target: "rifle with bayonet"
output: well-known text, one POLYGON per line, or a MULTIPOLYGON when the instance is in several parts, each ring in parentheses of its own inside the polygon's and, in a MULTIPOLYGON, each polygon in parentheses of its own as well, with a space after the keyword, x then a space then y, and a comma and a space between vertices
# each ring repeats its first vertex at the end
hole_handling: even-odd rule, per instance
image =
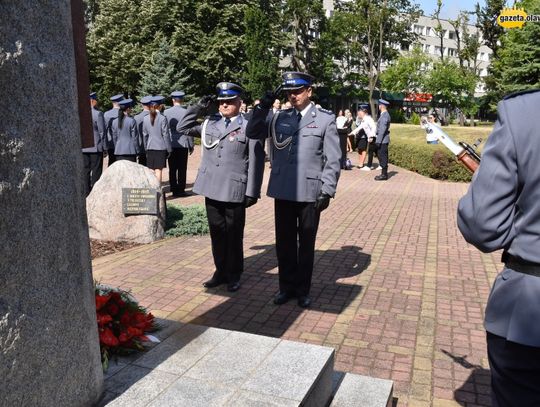
POLYGON ((424 118, 422 118, 422 126, 428 134, 432 135, 453 153, 459 162, 467 168, 472 173, 474 173, 480 164, 481 156, 476 150, 476 149, 483 139, 478 139, 472 146, 465 142, 461 142, 457 143, 437 125, 430 123, 424 118))

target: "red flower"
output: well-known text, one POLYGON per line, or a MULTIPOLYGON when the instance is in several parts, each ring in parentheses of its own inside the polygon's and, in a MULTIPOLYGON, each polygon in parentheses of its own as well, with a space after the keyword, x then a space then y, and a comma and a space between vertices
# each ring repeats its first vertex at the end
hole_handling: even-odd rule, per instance
POLYGON ((131 326, 127 328, 128 335, 129 334, 133 337, 137 337, 143 335, 143 330, 135 327, 131 327, 131 326))
POLYGON ((96 310, 98 310, 98 311, 109 301, 110 297, 109 295, 102 295, 96 294, 95 298, 96 304, 96 310))
POLYGON ((110 315, 113 316, 117 315, 119 311, 119 308, 116 304, 112 303, 107 306, 107 309, 110 315))
POLYGON ((102 314, 98 313, 97 316, 97 318, 98 326, 102 327, 113 320, 111 316, 107 314, 102 314))
POLYGON ((126 311, 122 316, 120 319, 120 323, 125 326, 127 326, 130 324, 131 318, 129 312, 126 311))
POLYGON ((131 339, 131 335, 127 332, 123 332, 119 335, 118 339, 121 344, 123 344, 127 342, 131 339))
POLYGON ((107 346, 113 347, 118 345, 119 343, 118 339, 117 339, 113 333, 109 328, 104 328, 106 329, 101 330, 99 334, 100 342, 107 346))

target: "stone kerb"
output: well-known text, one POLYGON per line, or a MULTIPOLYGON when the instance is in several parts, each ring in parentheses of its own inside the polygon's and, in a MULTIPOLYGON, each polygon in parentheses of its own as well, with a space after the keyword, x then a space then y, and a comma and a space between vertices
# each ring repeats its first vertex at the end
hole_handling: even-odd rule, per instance
POLYGON ((94 186, 91 193, 87 198, 87 210, 90 238, 94 239, 112 241, 124 241, 140 243, 149 243, 163 238, 165 230, 166 209, 164 196, 161 192, 160 184, 152 170, 138 164, 124 160, 120 160, 109 166, 100 179, 94 186), (158 215, 125 215, 123 211, 122 198, 122 188, 158 189, 158 215))

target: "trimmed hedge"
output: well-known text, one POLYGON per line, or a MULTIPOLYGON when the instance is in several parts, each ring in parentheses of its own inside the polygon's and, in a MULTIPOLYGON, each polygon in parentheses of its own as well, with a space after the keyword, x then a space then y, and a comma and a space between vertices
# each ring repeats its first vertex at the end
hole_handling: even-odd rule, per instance
POLYGON ((397 140, 393 139, 389 148, 389 162, 400 167, 404 168, 435 179, 462 182, 471 182, 472 175, 466 168, 459 164, 449 151, 444 146, 427 144, 407 143, 401 140, 397 140))
POLYGON ((201 205, 195 205, 183 207, 168 203, 167 208, 166 235, 169 236, 176 237, 184 235, 202 235, 210 233, 205 208, 201 205))

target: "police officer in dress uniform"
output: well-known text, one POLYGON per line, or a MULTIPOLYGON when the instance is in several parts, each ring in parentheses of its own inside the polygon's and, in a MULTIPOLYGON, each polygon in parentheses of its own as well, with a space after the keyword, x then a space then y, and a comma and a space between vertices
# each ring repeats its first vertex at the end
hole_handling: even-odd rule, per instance
POLYGON ((91 92, 90 95, 90 101, 92 117, 92 121, 94 141, 94 147, 82 148, 84 163, 84 184, 86 196, 89 194, 94 185, 99 179, 102 173, 103 159, 103 149, 106 141, 104 116, 102 112, 96 108, 97 102, 97 96, 95 92, 91 92))
POLYGON ((311 102, 313 76, 300 72, 284 72, 282 85, 293 108, 276 112, 268 121, 268 110, 277 96, 269 92, 255 109, 246 131, 249 138, 272 137, 272 166, 267 195, 275 199, 275 217, 276 247, 279 271, 279 292, 274 299, 275 304, 282 304, 296 296, 300 307, 310 307, 311 299, 309 295, 313 268, 315 243, 321 211, 328 207, 330 198, 334 196, 340 172, 340 162, 341 152, 334 114, 329 111, 318 108, 311 102))
POLYGON ((390 115, 387 109, 390 103, 382 98, 378 100, 380 114, 377 122, 376 139, 376 148, 377 154, 381 168, 381 174, 373 178, 378 181, 383 180, 388 180, 388 147, 390 139, 390 124, 391 120, 390 115))
POLYGON ((109 166, 114 163, 116 159, 114 153, 115 148, 114 143, 112 136, 112 129, 111 125, 113 120, 118 117, 119 106, 119 102, 124 99, 123 94, 117 94, 110 98, 113 108, 109 110, 104 113, 104 117, 106 128, 107 145, 108 157, 108 164, 109 166))
POLYGON ((460 200, 458 208, 458 226, 465 239, 485 253, 503 249, 502 260, 505 266, 494 282, 485 312, 485 324, 489 362, 491 368, 492 406, 540 406, 540 186, 540 167, 537 160, 540 155, 540 134, 535 120, 540 104, 540 90, 512 94, 498 104, 498 119, 483 151, 481 163, 473 178, 466 195, 460 200))
POLYGON ((136 157, 139 152, 140 138, 136 121, 129 115, 133 104, 133 99, 124 99, 119 102, 119 114, 117 118, 113 120, 111 126, 112 136, 115 147, 114 153, 117 161, 122 160, 127 160, 132 162, 136 162, 136 157))
POLYGON ((139 148, 139 153, 137 158, 140 165, 146 166, 147 161, 146 160, 146 153, 144 145, 143 135, 142 128, 144 117, 149 114, 149 106, 151 102, 151 97, 152 96, 148 95, 141 98, 140 103, 144 109, 136 115, 134 117, 138 127, 138 131, 140 139, 139 148))
POLYGON ((240 111, 242 89, 239 85, 228 82, 222 82, 217 85, 217 99, 219 103, 219 113, 206 118, 200 126, 197 122, 197 117, 203 114, 209 103, 209 97, 203 98, 199 104, 190 107, 177 127, 178 131, 182 134, 190 129, 189 135, 200 137, 203 150, 202 160, 193 189, 195 193, 205 196, 205 202, 211 237, 213 255, 216 269, 212 278, 204 283, 204 287, 211 288, 227 283, 227 291, 234 292, 240 288, 240 277, 243 271, 243 238, 246 208, 256 203, 260 195, 264 165, 264 149, 261 141, 247 139, 245 131, 247 122, 240 111))
POLYGON ((171 140, 172 152, 168 159, 170 188, 173 196, 185 196, 186 178, 188 159, 188 154, 192 154, 194 146, 193 137, 178 132, 177 127, 183 118, 186 112, 185 108, 181 106, 185 95, 184 91, 175 91, 171 93, 173 105, 171 108, 165 110, 164 114, 168 119, 171 132, 171 140))

